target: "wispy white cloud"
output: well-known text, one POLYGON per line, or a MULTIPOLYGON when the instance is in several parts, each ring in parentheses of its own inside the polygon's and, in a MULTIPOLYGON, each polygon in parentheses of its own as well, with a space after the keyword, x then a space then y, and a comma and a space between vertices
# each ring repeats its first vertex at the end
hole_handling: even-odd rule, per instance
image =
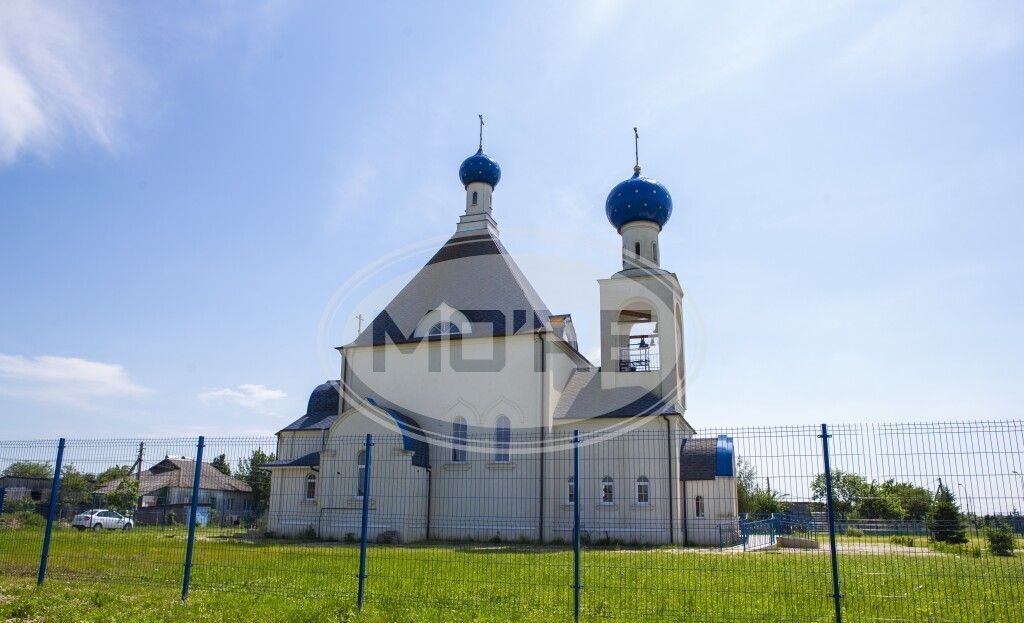
POLYGON ((204 391, 197 396, 201 401, 207 403, 224 403, 239 406, 257 411, 266 411, 268 404, 273 401, 286 398, 287 394, 281 390, 269 388, 261 384, 243 384, 235 388, 223 388, 204 391))
POLYGON ((74 357, 48 356, 28 357, 17 355, 0 354, 0 395, 26 399, 41 402, 68 404, 87 409, 95 408, 97 399, 111 398, 140 397, 149 393, 148 389, 133 382, 122 365, 92 361, 74 357))
POLYGON ((839 68, 852 77, 865 79, 888 78, 930 78, 951 67, 1005 52, 1018 47, 1024 38, 1024 6, 1019 3, 991 3, 956 1, 938 2, 919 1, 893 5, 893 9, 879 18, 854 41, 839 59, 839 68))
POLYGON ((24 153, 45 155, 58 147, 68 137, 84 138, 108 149, 114 149, 119 143, 118 125, 123 116, 125 103, 133 82, 139 75, 128 54, 120 48, 117 37, 104 13, 95 7, 68 3, 38 3, 13 0, 0 3, 0 164, 10 163, 24 153))

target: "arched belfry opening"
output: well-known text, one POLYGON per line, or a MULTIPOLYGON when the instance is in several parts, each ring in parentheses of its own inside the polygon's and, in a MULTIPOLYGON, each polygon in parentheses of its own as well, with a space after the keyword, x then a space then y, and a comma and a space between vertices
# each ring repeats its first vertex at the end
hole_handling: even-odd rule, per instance
POLYGON ((660 356, 657 313, 649 307, 639 306, 632 306, 619 312, 617 322, 619 331, 618 368, 620 372, 647 372, 660 370, 660 356))

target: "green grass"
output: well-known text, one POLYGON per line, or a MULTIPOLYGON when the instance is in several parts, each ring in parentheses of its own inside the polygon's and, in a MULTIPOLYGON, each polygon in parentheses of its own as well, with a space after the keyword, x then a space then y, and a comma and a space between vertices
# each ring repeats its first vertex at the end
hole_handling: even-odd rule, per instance
MULTIPOLYGON (((425 621, 569 621, 572 617, 572 552, 564 548, 495 544, 372 546, 368 553, 367 606, 361 614, 356 609, 358 546, 263 539, 256 542, 233 538, 231 531, 202 531, 196 544, 192 594, 184 605, 179 598, 185 543, 185 530, 138 529, 131 532, 80 533, 66 528, 55 531, 46 586, 38 590, 33 586, 41 543, 41 530, 0 530, 0 621, 174 621, 425 621)), ((613 618, 631 621, 830 621, 834 618, 828 549, 806 553, 687 551, 669 549, 589 548, 582 555, 582 620, 613 618)), ((1024 557, 964 556, 921 549, 908 553, 878 538, 877 553, 844 553, 840 559, 845 621, 1024 622, 1024 557)))

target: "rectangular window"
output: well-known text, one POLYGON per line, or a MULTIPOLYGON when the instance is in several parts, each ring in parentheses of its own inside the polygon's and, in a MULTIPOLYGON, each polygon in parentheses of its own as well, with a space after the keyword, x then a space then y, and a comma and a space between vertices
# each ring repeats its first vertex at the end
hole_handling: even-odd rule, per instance
POLYGON ((365 493, 366 456, 365 451, 360 450, 357 455, 357 469, 356 473, 357 481, 357 497, 363 497, 365 493))
POLYGON ((636 500, 638 504, 649 504, 649 480, 645 477, 641 477, 637 480, 636 491, 636 500))
POLYGON ((601 503, 608 504, 614 503, 614 481, 610 477, 606 477, 602 479, 601 494, 601 503))
POLYGON ((306 483, 306 500, 312 500, 316 499, 316 476, 311 474, 312 475, 307 476, 306 483))

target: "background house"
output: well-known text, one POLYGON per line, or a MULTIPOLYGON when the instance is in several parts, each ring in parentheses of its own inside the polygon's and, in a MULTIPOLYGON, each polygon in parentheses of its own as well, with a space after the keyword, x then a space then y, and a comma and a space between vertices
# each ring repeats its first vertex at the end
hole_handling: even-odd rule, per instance
POLYGON ((38 504, 44 504, 49 502, 52 485, 52 478, 40 478, 13 476, 2 476, 0 480, 0 488, 5 488, 5 501, 10 502, 21 500, 30 500, 38 504))
MULTIPOLYGON (((194 460, 178 457, 168 457, 141 473, 139 480, 139 491, 142 502, 135 519, 140 523, 164 523, 168 514, 173 514, 176 520, 183 522, 187 519, 196 465, 194 460)), ((252 490, 245 482, 223 473, 208 463, 201 463, 199 506, 216 512, 211 521, 234 523, 247 519, 252 513, 252 490)), ((96 492, 100 496, 113 492, 120 482, 116 480, 104 484, 96 492)))

